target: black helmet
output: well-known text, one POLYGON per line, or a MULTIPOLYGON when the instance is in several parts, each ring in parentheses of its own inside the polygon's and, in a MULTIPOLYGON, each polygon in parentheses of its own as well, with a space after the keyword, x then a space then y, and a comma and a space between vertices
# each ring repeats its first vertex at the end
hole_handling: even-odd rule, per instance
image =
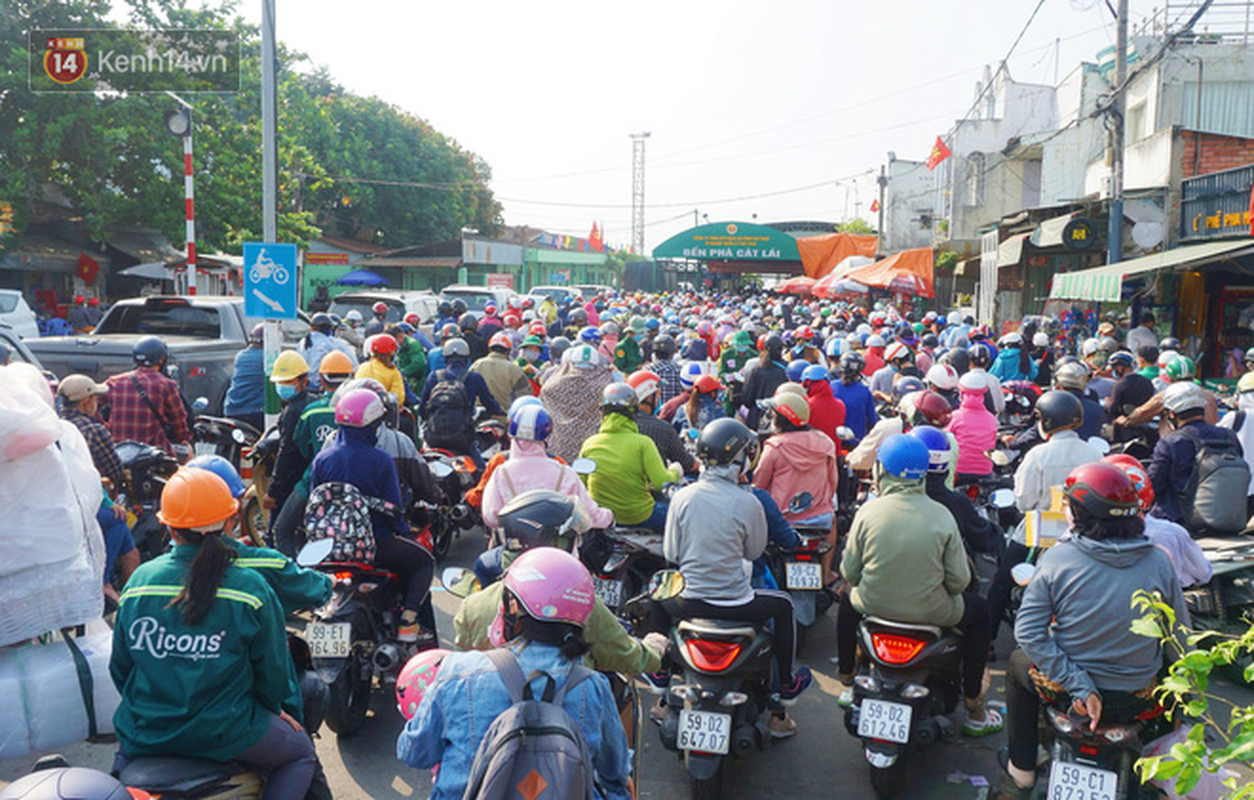
POLYGON ((660 334, 653 340, 652 349, 653 353, 659 360, 667 360, 672 358, 676 351, 676 343, 673 337, 667 334, 660 334))
POLYGON ((1161 342, 1159 347, 1160 351, 1165 351, 1169 350, 1174 351, 1180 351, 1182 344, 1178 338, 1174 337, 1166 337, 1161 342))
POLYGON ((855 351, 850 351, 843 354, 840 359, 840 373, 844 376, 857 376, 862 374, 866 367, 866 363, 864 357, 855 351))
POLYGON ((513 550, 525 550, 535 547, 558 547, 569 552, 574 544, 574 533, 570 530, 575 520, 575 504, 573 498, 551 490, 531 490, 515 496, 498 513, 499 523, 505 537, 507 548, 513 550))
POLYGON ((939 343, 938 337, 934 333, 929 333, 922 336, 921 342, 924 347, 930 348, 934 348, 938 347, 939 343))
POLYGON ((570 340, 565 337, 559 336, 551 340, 549 344, 549 352, 550 358, 553 363, 560 363, 563 354, 568 350, 571 345, 570 340))
POLYGON ((587 312, 582 308, 577 308, 570 312, 568 317, 570 324, 577 326, 584 326, 587 322, 587 312))
POLYGON ((608 384, 602 392, 601 409, 603 414, 620 413, 634 420, 637 412, 638 399, 634 388, 628 384, 623 382, 608 384))
POLYGON ((939 363, 951 365, 960 376, 969 371, 971 364, 971 359, 969 351, 966 348, 956 347, 946 351, 938 359, 939 363))
POLYGON ((962 317, 962 324, 970 326, 975 324, 975 319, 973 315, 968 314, 962 317))
POLYGON ((1036 402, 1035 413, 1039 420, 1042 432, 1047 436, 1062 430, 1074 429, 1083 423, 1083 407, 1079 399, 1068 391, 1053 390, 1043 393, 1036 402))
POLYGON ((137 366, 158 367, 166 360, 168 353, 165 343, 159 338, 155 336, 147 336, 140 339, 134 346, 132 352, 133 361, 137 366))
POLYGON ((463 300, 459 299, 452 300, 451 309, 451 316, 455 316, 459 317, 467 311, 467 305, 463 300))
POLYGON ((448 317, 452 315, 453 311, 452 304, 448 301, 440 301, 437 307, 437 312, 440 317, 448 317))
POLYGON ((771 333, 765 337, 764 344, 764 349, 773 360, 779 360, 782 356, 785 347, 783 339, 779 334, 771 333))
POLYGON ((461 314, 458 320, 459 327, 462 331, 471 332, 477 331, 479 323, 478 318, 472 313, 467 312, 461 314))
POLYGON ((697 455, 704 465, 709 466, 725 465, 734 463, 744 455, 752 455, 752 449, 756 444, 756 438, 751 430, 737 419, 725 417, 709 422, 701 431, 697 443, 697 455))
POLYGON ((831 326, 834 330, 844 332, 847 328, 847 323, 843 318, 837 317, 831 322, 831 326))
POLYGON ((310 319, 310 325, 311 329, 326 332, 330 330, 333 325, 332 320, 329 314, 322 312, 314 314, 310 319))
POLYGON ((981 368, 986 368, 992 363, 993 357, 991 347, 984 343, 980 342, 972 345, 968 348, 968 353, 970 365, 981 368))

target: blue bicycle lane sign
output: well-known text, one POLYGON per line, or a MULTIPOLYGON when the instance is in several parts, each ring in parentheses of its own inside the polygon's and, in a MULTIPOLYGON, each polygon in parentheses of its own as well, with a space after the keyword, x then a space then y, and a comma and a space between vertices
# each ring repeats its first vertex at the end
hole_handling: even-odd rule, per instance
POLYGON ((246 242, 243 246, 243 289, 245 297, 245 316, 267 319, 296 319, 298 304, 298 249, 295 244, 246 242))

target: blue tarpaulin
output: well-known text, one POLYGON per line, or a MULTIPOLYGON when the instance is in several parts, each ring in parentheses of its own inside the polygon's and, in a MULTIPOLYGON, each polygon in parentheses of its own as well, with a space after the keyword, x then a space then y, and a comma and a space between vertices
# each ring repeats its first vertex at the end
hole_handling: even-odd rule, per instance
POLYGON ((376 287, 389 285, 386 280, 372 271, 362 269, 350 272, 338 279, 337 284, 344 286, 371 286, 376 287))

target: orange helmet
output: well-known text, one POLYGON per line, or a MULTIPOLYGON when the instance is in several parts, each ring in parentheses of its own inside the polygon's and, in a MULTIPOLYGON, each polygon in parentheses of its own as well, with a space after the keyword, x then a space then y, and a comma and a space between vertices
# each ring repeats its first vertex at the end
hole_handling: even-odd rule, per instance
POLYGON ((702 375, 694 382, 694 390, 699 394, 706 394, 716 392, 724 387, 717 378, 711 375, 702 375))
POLYGON ((161 506, 157 516, 161 522, 173 528, 201 531, 219 529, 222 523, 238 510, 238 503, 225 481, 215 473, 204 469, 184 468, 179 470, 169 478, 161 494, 161 506))
POLYGON ((318 370, 319 374, 326 375, 353 374, 354 368, 350 359, 346 354, 338 350, 333 350, 325 355, 320 362, 318 370))

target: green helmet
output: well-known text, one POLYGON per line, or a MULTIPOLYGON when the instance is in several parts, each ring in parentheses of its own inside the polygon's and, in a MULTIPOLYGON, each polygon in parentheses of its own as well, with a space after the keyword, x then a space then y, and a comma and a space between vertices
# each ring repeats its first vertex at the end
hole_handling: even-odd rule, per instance
POLYGON ((643 333, 646 329, 646 322, 642 316, 633 316, 630 321, 628 326, 632 332, 639 333, 643 333))
POLYGON ((537 335, 530 335, 524 339, 521 346, 524 347, 543 347, 543 342, 537 335))
POLYGON ((738 330, 733 336, 732 342, 733 346, 749 348, 753 347, 755 343, 752 334, 744 330, 738 330))
POLYGON ((1166 367, 1166 372, 1169 378, 1173 381, 1192 380, 1196 375, 1196 364, 1190 357, 1181 355, 1169 362, 1166 367))

